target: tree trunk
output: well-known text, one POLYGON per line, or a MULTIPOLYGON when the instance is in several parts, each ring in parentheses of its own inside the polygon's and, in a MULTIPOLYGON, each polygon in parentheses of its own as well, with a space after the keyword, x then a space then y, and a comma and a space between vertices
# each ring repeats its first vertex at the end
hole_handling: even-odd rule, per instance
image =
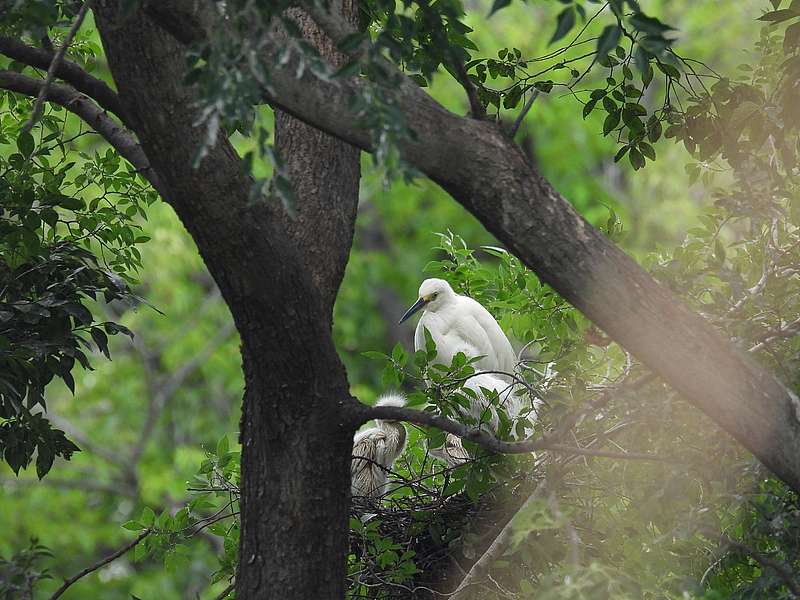
MULTIPOLYGON (((284 223, 288 232, 304 252, 313 281, 324 303, 332 309, 351 249, 358 203, 360 176, 360 150, 295 118, 281 110, 275 110, 275 148, 284 161, 298 201, 294 218, 286 216, 284 223)), ((306 14, 292 8, 289 12, 307 40, 313 43, 323 57, 337 68, 345 63, 346 57, 336 51, 335 46, 306 14)), ((354 27, 359 27, 358 0, 336 0, 329 3, 331 10, 335 10, 354 27)))
POLYGON ((352 436, 356 426, 346 374, 334 348, 330 331, 332 302, 339 285, 352 238, 358 183, 358 151, 330 139, 321 155, 319 137, 305 140, 306 152, 297 154, 298 163, 320 161, 324 167, 307 171, 316 179, 299 186, 302 221, 290 222, 279 204, 271 200, 253 204, 247 200, 251 184, 233 147, 223 138, 211 149, 198 170, 191 167, 192 158, 205 133, 197 127, 192 90, 183 85, 184 49, 139 12, 123 18, 114 2, 96 3, 95 16, 113 75, 131 123, 152 166, 164 182, 167 198, 198 245, 199 251, 228 304, 241 337, 246 388, 242 421, 241 543, 237 598, 339 598, 344 595, 349 499, 349 472, 352 436), (307 269, 308 262, 324 255, 324 259, 307 269), (327 219, 326 228, 315 228, 322 219, 327 219))

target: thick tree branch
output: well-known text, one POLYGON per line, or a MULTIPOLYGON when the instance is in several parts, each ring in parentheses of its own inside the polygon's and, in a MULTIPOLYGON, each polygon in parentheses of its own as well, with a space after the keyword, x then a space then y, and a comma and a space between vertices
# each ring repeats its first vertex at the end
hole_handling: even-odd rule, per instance
MULTIPOLYGON (((184 49, 137 8, 123 17, 120 2, 96 2, 94 14, 112 74, 139 142, 170 190, 169 201, 195 242, 231 311, 241 338, 245 391, 242 415, 241 558, 237 581, 238 598, 343 597, 346 568, 350 457, 355 420, 347 409, 356 403, 350 396, 347 378, 332 341, 326 306, 312 281, 303 253, 283 226, 280 202, 252 202, 252 183, 238 154, 223 135, 209 145, 204 128, 198 127, 198 89, 184 84, 186 65, 184 49), (194 163, 195 151, 203 145, 208 149, 198 169, 194 163), (324 446, 326 461, 311 460, 311 451, 324 446), (326 559, 307 564, 311 552, 326 559), (281 559, 276 561, 276 547, 281 547, 281 559)), ((163 10, 201 3, 191 2, 160 3, 163 10)))
POLYGON ((113 553, 81 571, 75 575, 65 580, 63 584, 50 596, 49 600, 55 600, 61 596, 68 588, 80 579, 93 572, 112 562, 132 549, 140 542, 151 533, 151 529, 145 529, 136 538, 113 553))
MULTIPOLYGON (((168 198, 166 189, 159 177, 151 167, 145 153, 133 137, 112 119, 88 97, 67 85, 59 84, 52 84, 47 88, 45 99, 60 105, 78 116, 100 135, 140 172, 163 198, 168 198)), ((0 70, 0 88, 30 96, 37 97, 44 87, 44 82, 12 71, 0 70)))
POLYGON ((47 94, 47 91, 54 79, 57 71, 69 46, 80 28, 87 13, 89 6, 87 2, 84 2, 78 12, 74 22, 64 39, 62 44, 54 56, 48 68, 46 76, 43 85, 38 94, 29 118, 27 122, 23 125, 22 131, 29 131, 40 117, 47 94))
MULTIPOLYGON (((359 195, 360 171, 360 150, 281 111, 275 110, 275 149, 284 161, 284 168, 296 196, 294 215, 290 215, 285 211, 280 215, 291 240, 305 254, 305 265, 324 304, 331 313, 351 250, 359 195)), ((324 59, 336 68, 346 63, 347 57, 339 52, 332 41, 305 12, 298 8, 291 8, 284 15, 295 22, 304 39, 312 44, 324 59)), ((358 2, 354 0, 332 0, 329 7, 355 28, 359 20, 358 2)))
MULTIPOLYGON (((55 75, 94 100, 99 106, 117 115, 125 123, 122 106, 118 96, 105 82, 91 75, 76 63, 67 60, 63 60, 56 66, 55 75)), ((29 46, 18 40, 7 36, 0 36, 0 53, 18 62, 40 69, 47 69, 54 61, 54 55, 52 51, 29 46)))

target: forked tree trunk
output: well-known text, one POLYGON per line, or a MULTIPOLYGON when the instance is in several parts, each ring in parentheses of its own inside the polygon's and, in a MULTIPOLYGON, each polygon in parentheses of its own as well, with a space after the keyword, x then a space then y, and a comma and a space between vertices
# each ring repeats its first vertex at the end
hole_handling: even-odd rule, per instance
POLYGON ((123 18, 115 2, 96 3, 96 20, 125 110, 153 168, 163 180, 169 201, 197 244, 230 309, 240 333, 246 387, 242 421, 241 543, 237 598, 340 598, 344 596, 349 494, 349 469, 354 420, 348 419, 349 385, 330 336, 332 306, 352 241, 359 180, 358 150, 285 117, 279 123, 278 146, 289 150, 289 172, 305 176, 298 188, 298 219, 291 222, 275 200, 253 204, 248 201, 250 182, 234 149, 222 139, 209 152, 198 170, 191 162, 205 132, 196 126, 193 91, 182 84, 185 49, 140 12, 123 18))

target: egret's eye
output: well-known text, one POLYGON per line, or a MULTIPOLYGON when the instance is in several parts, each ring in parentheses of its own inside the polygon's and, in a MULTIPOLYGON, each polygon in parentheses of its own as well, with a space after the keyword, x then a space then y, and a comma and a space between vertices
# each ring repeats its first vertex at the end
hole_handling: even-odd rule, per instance
POLYGON ((438 296, 438 292, 434 292, 433 295, 432 295, 434 299, 438 296))

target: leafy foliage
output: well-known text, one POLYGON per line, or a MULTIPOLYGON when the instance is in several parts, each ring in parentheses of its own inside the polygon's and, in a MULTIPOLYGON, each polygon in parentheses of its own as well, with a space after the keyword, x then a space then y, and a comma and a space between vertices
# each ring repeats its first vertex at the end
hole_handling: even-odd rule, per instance
POLYGON ((15 598, 33 597, 33 591, 38 582, 52 578, 47 569, 40 567, 39 562, 54 557, 50 550, 33 539, 28 547, 21 550, 14 555, 7 559, 0 556, 0 598, 8 599, 15 598))
POLYGON ((131 167, 123 167, 117 152, 67 154, 69 140, 61 137, 68 118, 63 110, 47 112, 32 133, 20 131, 32 104, 10 93, 2 93, 0 104, 9 110, 0 124, 0 142, 13 143, 14 151, 0 156, 0 363, 0 452, 16 474, 30 463, 35 453, 37 474, 43 478, 59 455, 67 460, 79 448, 42 416, 46 406, 44 388, 57 376, 75 393, 73 370, 76 364, 91 370, 88 353, 95 348, 109 358, 108 335, 131 334, 124 326, 94 317, 89 307, 96 301, 126 301, 133 298, 128 282, 133 282, 142 257, 136 246, 148 240, 134 220, 145 215, 144 208, 156 198, 131 167))

